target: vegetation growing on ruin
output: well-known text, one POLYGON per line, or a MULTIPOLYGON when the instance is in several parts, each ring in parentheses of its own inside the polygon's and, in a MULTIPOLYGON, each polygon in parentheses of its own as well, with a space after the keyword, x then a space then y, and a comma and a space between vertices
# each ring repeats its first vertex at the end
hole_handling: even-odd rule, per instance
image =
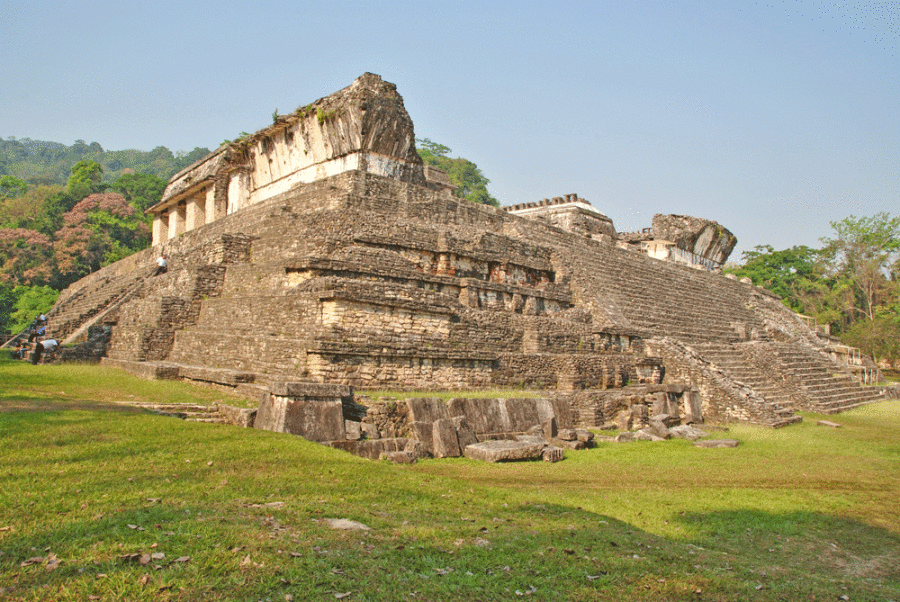
POLYGON ((601 444, 595 449, 567 453, 565 461, 485 464, 463 459, 429 460, 405 467, 366 460, 288 435, 185 422, 108 403, 117 399, 213 402, 221 394, 175 382, 147 382, 101 366, 31 365, 0 359, 0 431, 5 451, 0 457, 0 598, 7 600, 424 600, 792 600, 900 600, 900 524, 896 501, 900 488, 900 466, 895 435, 900 423, 900 400, 870 405, 830 418, 844 425, 839 429, 815 426, 817 416, 807 415, 803 424, 779 430, 737 425, 726 435, 742 441, 737 449, 698 449, 681 440, 663 443, 601 444), (346 518, 369 526, 368 530, 332 530, 325 519, 346 518))
POLYGON ((464 158, 449 158, 451 149, 441 144, 433 142, 427 138, 421 139, 416 139, 418 153, 426 164, 431 165, 446 171, 452 184, 457 187, 453 192, 454 196, 478 203, 500 207, 499 201, 488 192, 487 185, 491 182, 483 174, 476 164, 464 158))

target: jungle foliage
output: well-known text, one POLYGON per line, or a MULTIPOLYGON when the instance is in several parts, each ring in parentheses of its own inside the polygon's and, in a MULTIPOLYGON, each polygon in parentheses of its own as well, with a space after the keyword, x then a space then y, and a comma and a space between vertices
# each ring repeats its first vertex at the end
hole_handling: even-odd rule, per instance
POLYGON ((488 192, 487 187, 490 181, 484 175, 475 163, 463 158, 451 158, 447 155, 452 152, 449 147, 433 142, 427 138, 422 139, 416 139, 418 153, 425 163, 446 171, 452 184, 457 187, 453 192, 454 196, 478 203, 499 207, 499 201, 488 192))
POLYGON ((895 363, 900 359, 900 216, 892 217, 885 211, 871 216, 857 217, 852 215, 831 223, 833 236, 821 238, 822 247, 817 250, 803 245, 777 251, 767 244, 743 253, 741 266, 727 270, 739 277, 749 277, 753 282, 781 296, 785 304, 796 312, 815 317, 818 323, 830 325, 832 334, 839 336, 842 342, 859 348, 869 355, 895 363))

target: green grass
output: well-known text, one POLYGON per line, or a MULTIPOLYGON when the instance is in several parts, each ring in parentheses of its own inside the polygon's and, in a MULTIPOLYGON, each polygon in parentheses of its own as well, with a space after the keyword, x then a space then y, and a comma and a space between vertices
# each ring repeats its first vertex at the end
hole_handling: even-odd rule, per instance
POLYGON ((900 600, 900 400, 871 405, 829 419, 845 425, 840 430, 815 426, 816 415, 806 415, 803 424, 778 430, 738 425, 726 435, 742 441, 737 449, 698 449, 685 442, 609 444, 567 454, 565 462, 486 464, 462 459, 428 460, 407 467, 365 460, 288 435, 179 421, 109 403, 118 400, 215 402, 222 394, 178 383, 141 381, 117 371, 93 366, 36 366, 0 360, 0 600, 330 600, 352 591, 344 600, 839 600, 900 600), (347 518, 367 524, 371 531, 332 531, 324 518, 347 518))

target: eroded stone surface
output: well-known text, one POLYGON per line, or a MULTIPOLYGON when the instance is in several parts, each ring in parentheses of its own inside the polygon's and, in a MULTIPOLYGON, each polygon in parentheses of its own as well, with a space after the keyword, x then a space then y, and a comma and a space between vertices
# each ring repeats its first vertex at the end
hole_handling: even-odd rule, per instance
POLYGON ((707 448, 734 448, 739 445, 739 441, 734 439, 720 439, 716 440, 707 440, 697 441, 692 444, 696 447, 707 448))
POLYGON ((468 445, 464 451, 464 455, 468 458, 490 462, 510 461, 540 458, 546 443, 542 441, 536 442, 522 441, 494 440, 468 445))

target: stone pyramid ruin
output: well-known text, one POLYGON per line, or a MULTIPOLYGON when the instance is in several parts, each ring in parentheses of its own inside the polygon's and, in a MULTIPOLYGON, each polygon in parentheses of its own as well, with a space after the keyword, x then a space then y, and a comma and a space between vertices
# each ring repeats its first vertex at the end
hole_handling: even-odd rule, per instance
POLYGON ((50 315, 54 335, 67 343, 86 343, 66 351, 70 357, 101 356, 103 362, 149 378, 174 378, 212 383, 261 400, 257 422, 368 455, 402 450, 412 441, 432 455, 458 455, 466 444, 540 429, 546 438, 553 429, 636 428, 663 414, 670 422, 741 421, 778 427, 797 421, 796 409, 830 413, 880 399, 880 390, 858 384, 866 361, 838 346, 765 290, 721 275, 720 268, 737 240, 716 222, 683 216, 656 216, 651 230, 619 235, 608 217, 574 194, 501 209, 454 198, 447 174, 424 165, 416 152, 413 124, 394 85, 367 73, 346 88, 277 119, 265 129, 225 145, 172 178, 160 203, 148 210, 153 216, 153 246, 86 277, 65 290, 50 315), (423 399, 398 404, 360 396, 358 389, 457 390, 460 397, 447 403, 423 399), (478 400, 464 393, 489 387, 544 391, 537 398, 478 400), (168 255, 168 272, 155 276, 156 258, 168 255))

